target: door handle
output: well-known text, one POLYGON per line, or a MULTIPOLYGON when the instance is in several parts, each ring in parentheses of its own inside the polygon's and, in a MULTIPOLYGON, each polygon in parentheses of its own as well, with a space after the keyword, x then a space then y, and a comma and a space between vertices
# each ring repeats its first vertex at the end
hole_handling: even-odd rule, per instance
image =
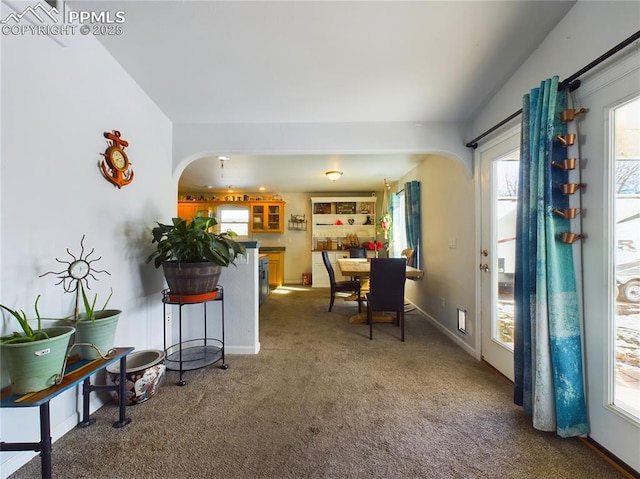
POLYGON ((490 271, 489 270, 489 266, 486 264, 480 264, 479 267, 480 270, 486 272, 490 271))

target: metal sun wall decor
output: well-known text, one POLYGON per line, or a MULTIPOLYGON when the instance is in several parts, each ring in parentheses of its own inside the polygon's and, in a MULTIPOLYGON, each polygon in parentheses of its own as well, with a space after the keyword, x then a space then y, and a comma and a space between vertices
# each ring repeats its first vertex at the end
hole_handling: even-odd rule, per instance
POLYGON ((68 293, 76 293, 75 303, 74 320, 78 320, 79 310, 80 292, 83 288, 90 289, 88 280, 90 276, 93 280, 100 281, 94 274, 105 273, 111 275, 108 271, 94 269, 93 264, 100 260, 101 256, 94 259, 89 259, 95 250, 91 249, 89 253, 85 255, 85 250, 84 243, 85 235, 83 235, 80 242, 81 250, 79 255, 74 255, 67 247, 66 251, 73 260, 67 261, 56 258, 57 263, 67 264, 67 268, 58 272, 50 271, 38 276, 41 277, 51 274, 57 275, 58 281, 56 285, 62 284, 64 291, 68 293))

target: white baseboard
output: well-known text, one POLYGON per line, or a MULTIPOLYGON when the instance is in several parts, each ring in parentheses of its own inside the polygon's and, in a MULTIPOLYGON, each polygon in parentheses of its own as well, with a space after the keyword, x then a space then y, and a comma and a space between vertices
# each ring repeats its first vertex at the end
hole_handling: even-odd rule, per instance
POLYGON ((236 346, 228 345, 230 346, 225 345, 225 354, 238 355, 254 355, 259 353, 261 346, 259 341, 256 346, 236 346))
POLYGON ((458 345, 464 350, 476 359, 477 359, 477 355, 475 349, 466 343, 457 336, 451 331, 444 326, 433 317, 410 301, 407 301, 429 321, 448 337, 458 345))

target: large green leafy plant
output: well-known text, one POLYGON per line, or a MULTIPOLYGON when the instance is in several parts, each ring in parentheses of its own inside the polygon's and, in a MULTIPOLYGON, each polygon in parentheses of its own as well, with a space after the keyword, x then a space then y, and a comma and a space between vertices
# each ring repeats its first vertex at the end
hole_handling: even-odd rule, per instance
POLYGON ((218 222, 212 217, 197 216, 189 223, 183 218, 172 218, 172 224, 164 224, 156 222, 157 226, 152 229, 153 238, 152 243, 156 244, 156 250, 147 257, 147 264, 153 260, 157 269, 166 261, 175 261, 179 264, 186 263, 210 262, 220 266, 226 267, 234 263, 237 256, 246 254, 245 246, 232 239, 238 235, 231 231, 220 233, 210 232, 218 222))

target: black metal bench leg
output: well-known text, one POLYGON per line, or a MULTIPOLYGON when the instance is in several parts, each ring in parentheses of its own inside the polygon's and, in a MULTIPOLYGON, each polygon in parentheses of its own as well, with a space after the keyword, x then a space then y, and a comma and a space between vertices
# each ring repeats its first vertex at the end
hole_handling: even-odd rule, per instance
POLYGON ((51 479, 52 475, 52 443, 50 431, 50 414, 49 401, 48 401, 40 405, 40 434, 41 438, 40 443, 41 469, 41 477, 44 479, 51 479))
POLYGON ((94 423, 95 419, 90 418, 90 413, 89 409, 90 403, 90 394, 92 390, 90 382, 90 377, 88 377, 83 380, 83 389, 82 393, 83 397, 83 414, 82 421, 77 424, 76 428, 82 428, 87 427, 94 423))
POLYGON ((126 355, 120 359, 119 383, 118 387, 119 409, 119 420, 113 424, 113 428, 120 428, 125 426, 131 422, 131 419, 126 417, 127 390, 126 385, 127 381, 126 374, 126 355))

